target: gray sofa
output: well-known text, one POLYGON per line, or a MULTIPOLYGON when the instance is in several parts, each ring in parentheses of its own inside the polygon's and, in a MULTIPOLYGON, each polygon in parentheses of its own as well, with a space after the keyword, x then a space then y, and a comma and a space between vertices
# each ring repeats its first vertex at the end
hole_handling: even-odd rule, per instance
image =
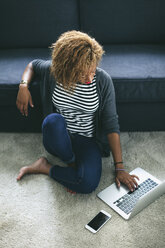
POLYGON ((60 0, 31 0, 27 1, 17 0, 8 0, 0 2, 0 28, 1 32, 0 45, 0 117, 1 115, 0 128, 0 132, 40 132, 42 120, 42 108, 40 99, 39 82, 36 77, 30 87, 35 107, 34 109, 29 108, 29 117, 23 117, 17 109, 15 104, 19 83, 22 74, 27 64, 32 60, 37 58, 46 59, 51 59, 51 55, 49 47, 57 38, 63 32, 74 29, 86 32, 97 39, 103 46, 106 52, 100 65, 100 67, 106 70, 111 76, 113 80, 115 88, 117 109, 121 131, 165 131, 165 16, 164 12, 165 8, 165 0, 140 0, 136 1, 128 0, 60 0))

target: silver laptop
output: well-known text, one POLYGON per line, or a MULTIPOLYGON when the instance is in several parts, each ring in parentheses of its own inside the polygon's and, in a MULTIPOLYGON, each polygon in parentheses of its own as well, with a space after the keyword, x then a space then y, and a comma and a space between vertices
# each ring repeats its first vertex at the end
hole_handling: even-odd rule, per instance
POLYGON ((134 216, 143 209, 154 201, 163 194, 165 193, 165 181, 162 182, 144 170, 140 168, 136 168, 136 169, 130 172, 130 174, 134 174, 138 176, 140 180, 138 182, 138 188, 136 188, 134 192, 129 191, 126 187, 121 185, 119 189, 117 188, 115 183, 105 189, 96 195, 106 203, 114 210, 125 219, 127 220, 133 217, 134 216))

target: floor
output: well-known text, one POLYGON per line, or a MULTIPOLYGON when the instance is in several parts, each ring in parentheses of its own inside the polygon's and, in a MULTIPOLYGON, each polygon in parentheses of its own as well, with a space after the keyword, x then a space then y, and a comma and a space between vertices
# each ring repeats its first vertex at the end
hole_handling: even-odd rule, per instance
MULTIPOLYGON (((157 200, 129 221, 123 219, 96 196, 96 194, 109 185, 114 182, 114 171, 112 158, 103 158, 103 167, 101 181, 96 191, 88 195, 71 195, 59 184, 45 175, 27 175, 19 182, 15 181, 20 168, 31 163, 41 156, 45 155, 52 164, 60 164, 64 166, 60 160, 49 155, 44 149, 42 145, 42 138, 41 134, 36 134, 0 133, 0 184, 1 188, 0 193, 0 247, 3 248, 39 248, 70 248, 74 247, 117 248, 165 248, 165 195, 157 200), (102 208, 112 215, 112 219, 96 234, 93 234, 84 228, 85 224, 89 222, 102 208)), ((145 169, 162 181, 165 179, 165 132, 149 132, 141 133, 136 132, 134 133, 121 133, 121 141, 123 153, 123 159, 125 162, 125 166, 129 172, 138 166, 145 169)))

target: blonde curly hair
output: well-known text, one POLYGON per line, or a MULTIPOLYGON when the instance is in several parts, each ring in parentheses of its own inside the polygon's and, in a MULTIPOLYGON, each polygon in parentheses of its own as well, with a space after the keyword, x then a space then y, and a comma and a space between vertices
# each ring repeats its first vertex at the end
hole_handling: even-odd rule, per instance
POLYGON ((64 33, 60 36, 56 42, 51 45, 52 53, 52 58, 51 73, 59 84, 61 84, 65 90, 72 91, 76 88, 76 84, 83 75, 87 73, 92 66, 98 66, 104 52, 102 47, 95 39, 91 37, 87 34, 76 30, 72 30, 64 33))

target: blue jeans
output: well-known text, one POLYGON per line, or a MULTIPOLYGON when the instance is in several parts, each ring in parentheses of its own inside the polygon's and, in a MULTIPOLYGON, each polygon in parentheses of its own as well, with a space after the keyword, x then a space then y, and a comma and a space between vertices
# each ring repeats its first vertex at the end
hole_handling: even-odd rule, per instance
POLYGON ((56 113, 54 113, 47 116, 44 120, 42 125, 43 139, 43 143, 46 150, 51 154, 58 157, 67 164, 75 161, 76 168, 70 167, 63 167, 56 165, 52 166, 49 173, 50 177, 63 185, 71 190, 76 192, 85 194, 90 193, 95 190, 99 183, 101 175, 102 167, 101 154, 99 149, 96 143, 94 138, 87 137, 76 134, 69 134, 66 127, 66 123, 64 117, 56 113))

